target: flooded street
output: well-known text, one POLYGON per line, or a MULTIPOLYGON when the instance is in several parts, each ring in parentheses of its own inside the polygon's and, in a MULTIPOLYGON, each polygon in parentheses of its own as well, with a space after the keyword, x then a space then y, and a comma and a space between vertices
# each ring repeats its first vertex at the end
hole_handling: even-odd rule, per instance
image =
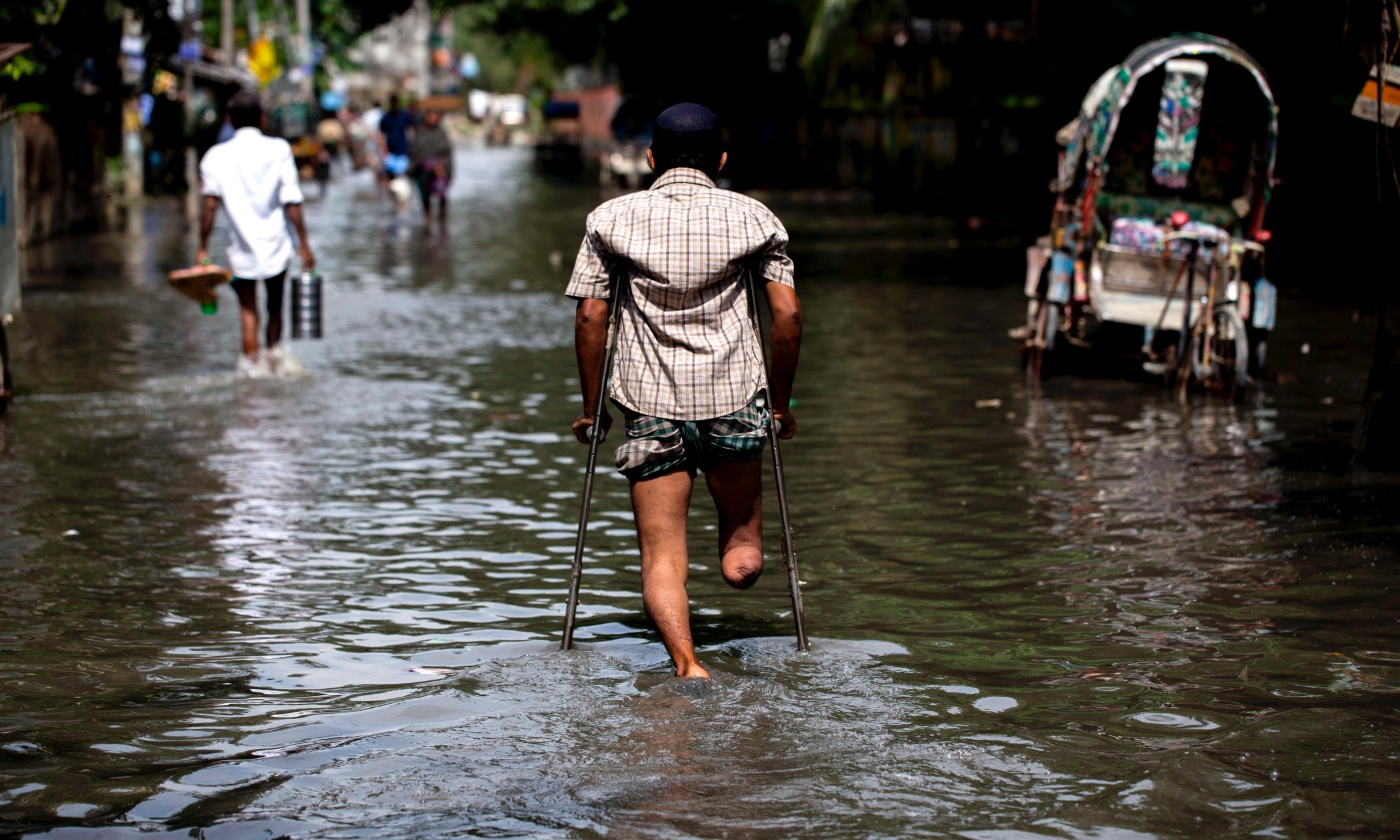
POLYGON ((1352 470, 1334 447, 1363 393, 1372 322, 1344 305, 1284 297, 1269 361, 1284 376, 1235 405, 1198 396, 1185 408, 1153 384, 1063 376, 1031 390, 1006 332, 1025 312, 1017 255, 927 241, 936 224, 869 221, 859 206, 773 203, 790 228, 807 329, 796 392, 801 431, 784 451, 814 651, 796 654, 781 562, 770 544, 768 574, 749 592, 729 591, 713 558, 714 516, 702 492, 691 515, 695 638, 717 683, 707 697, 680 694, 642 609, 626 481, 600 469, 580 609, 579 652, 557 649, 586 451, 567 432, 579 406, 571 303, 561 295, 597 188, 539 179, 525 150, 466 148, 458 156, 450 233, 424 239, 416 217, 398 223, 366 174, 343 178, 305 212, 326 285, 325 340, 293 343, 310 374, 278 382, 234 379, 237 305, 226 290, 215 318, 167 288, 164 273, 193 259, 194 243, 167 206, 152 206, 134 232, 53 241, 30 250, 23 312, 11 331, 19 396, 0 426, 0 833, 52 837, 972 837, 1393 836, 1400 826, 1400 592, 1396 584, 1400 477, 1352 470))

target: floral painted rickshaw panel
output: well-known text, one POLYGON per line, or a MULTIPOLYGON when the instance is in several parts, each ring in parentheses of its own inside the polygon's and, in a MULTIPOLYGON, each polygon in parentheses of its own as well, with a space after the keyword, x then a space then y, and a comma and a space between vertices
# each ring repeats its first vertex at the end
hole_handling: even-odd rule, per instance
POLYGON ((1205 62, 1191 59, 1177 59, 1166 62, 1166 74, 1163 84, 1154 148, 1152 176, 1156 183, 1169 189, 1185 189, 1188 183, 1197 144, 1205 83, 1208 67, 1205 62))

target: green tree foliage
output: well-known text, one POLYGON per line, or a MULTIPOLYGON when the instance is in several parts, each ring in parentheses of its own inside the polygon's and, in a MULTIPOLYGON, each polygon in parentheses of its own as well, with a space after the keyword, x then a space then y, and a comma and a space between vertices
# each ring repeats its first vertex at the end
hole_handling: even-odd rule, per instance
POLYGON ((470 4, 476 30, 510 38, 529 33, 532 46, 546 45, 560 67, 572 64, 617 67, 625 89, 646 94, 664 92, 668 98, 681 95, 706 97, 732 85, 767 77, 766 51, 768 39, 785 33, 796 40, 792 53, 795 58, 807 31, 803 12, 814 0, 667 0, 663 2, 629 2, 625 0, 479 0, 470 4))
POLYGON ((810 16, 811 23, 803 56, 803 64, 810 72, 817 65, 825 60, 838 33, 847 25, 860 0, 819 0, 810 16))
POLYGON ((632 9, 625 0, 483 0, 470 4, 473 30, 511 37, 533 35, 537 44, 543 44, 564 63, 592 63, 601 58, 608 27, 626 19, 632 9))
MULTIPOLYGON (((412 4, 412 0, 311 0, 313 39, 324 46, 327 61, 344 64, 347 51, 362 34, 383 24, 406 11, 412 4)), ((221 38, 221 0, 202 0, 202 36, 206 44, 217 45, 221 38)), ((275 0, 256 0, 259 21, 289 27, 294 26, 290 2, 275 0)), ((235 0, 235 43, 242 48, 258 33, 247 33, 247 0, 235 0)))
POLYGON ((4 26, 4 40, 9 41, 19 40, 26 34, 37 31, 37 27, 53 25, 61 19, 67 5, 67 0, 7 0, 0 4, 0 26, 4 26))
POLYGON ((549 86, 554 83, 561 66, 560 57, 545 37, 537 32, 525 30, 495 31, 495 17, 478 3, 456 8, 454 12, 454 49, 460 53, 471 53, 477 58, 481 74, 471 82, 474 86, 493 91, 524 93, 537 86, 549 86))
POLYGON ((106 34, 106 29, 98 23, 118 21, 124 8, 133 11, 151 33, 158 35, 173 47, 177 36, 169 14, 169 2, 162 0, 1 0, 0 5, 0 40, 12 42, 29 42, 58 39, 80 43, 90 42, 106 34))
POLYGON ((33 59, 25 55, 21 54, 13 57, 0 67, 0 75, 13 81, 18 80, 38 72, 39 66, 33 59))

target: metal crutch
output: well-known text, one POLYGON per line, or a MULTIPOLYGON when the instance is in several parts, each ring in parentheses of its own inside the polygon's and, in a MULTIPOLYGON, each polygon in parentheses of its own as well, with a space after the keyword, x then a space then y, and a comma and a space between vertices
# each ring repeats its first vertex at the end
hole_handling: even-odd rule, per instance
POLYGON ((768 348, 763 335, 756 294, 756 284, 753 272, 750 268, 747 272, 747 293, 749 310, 756 336, 762 352, 764 372, 765 408, 769 416, 768 435, 771 448, 782 531, 783 560, 788 574, 789 590, 792 603, 798 650, 807 652, 810 648, 805 628, 803 606, 793 534, 786 494, 785 479, 780 451, 778 423, 773 415, 772 395, 768 374, 768 348))
POLYGON ((609 382, 610 367, 617 335, 617 319, 623 285, 620 274, 614 273, 611 279, 607 338, 598 390, 594 422, 590 430, 590 438, 576 542, 570 577, 564 629, 561 650, 572 650, 576 616, 579 599, 585 539, 594 479, 598 446, 605 433, 602 420, 605 410, 604 402, 609 382))

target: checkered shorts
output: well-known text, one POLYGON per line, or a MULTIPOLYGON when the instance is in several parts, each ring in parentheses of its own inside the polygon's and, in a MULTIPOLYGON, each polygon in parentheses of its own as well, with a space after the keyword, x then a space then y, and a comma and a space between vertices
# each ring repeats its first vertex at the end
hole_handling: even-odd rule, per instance
POLYGON ((750 461, 761 458, 770 419, 761 393, 738 411, 717 418, 695 421, 680 421, 642 415, 621 405, 626 427, 626 440, 616 450, 616 466, 621 473, 632 481, 646 480, 682 468, 693 476, 697 470, 707 471, 717 463, 750 461))

